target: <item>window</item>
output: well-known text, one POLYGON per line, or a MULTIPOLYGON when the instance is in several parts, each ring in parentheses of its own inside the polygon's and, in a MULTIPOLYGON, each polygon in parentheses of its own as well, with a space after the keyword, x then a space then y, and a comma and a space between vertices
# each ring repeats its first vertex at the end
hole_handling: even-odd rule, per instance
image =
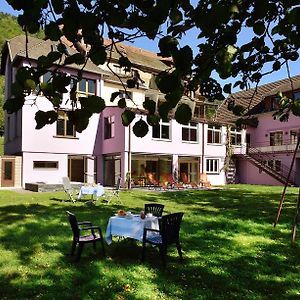
POLYGON ((155 126, 152 127, 152 137, 154 138, 161 139, 165 139, 169 140, 170 138, 170 123, 168 122, 164 122, 160 121, 159 125, 155 126))
POLYGON ((283 133, 282 131, 278 131, 276 132, 271 132, 270 135, 270 146, 275 146, 282 145, 283 143, 283 133))
POLYGON ((276 171, 276 172, 280 172, 281 170, 281 161, 279 160, 268 160, 267 162, 267 166, 272 169, 276 171))
POLYGON ((58 114, 57 125, 56 129, 56 133, 58 136, 75 137, 76 137, 76 135, 75 126, 69 121, 67 113, 64 111, 59 111, 58 114))
POLYGON ((221 144, 221 126, 214 126, 210 125, 208 126, 207 139, 207 143, 210 144, 221 144))
POLYGON ((120 94, 119 96, 120 100, 122 98, 128 99, 132 99, 132 92, 126 91, 126 92, 123 90, 119 90, 120 94))
POLYGON ((44 83, 48 83, 52 81, 52 76, 53 76, 51 72, 49 71, 47 71, 42 77, 41 81, 44 83))
POLYGON ((298 92, 294 92, 294 99, 297 100, 295 99, 300 99, 300 91, 296 91, 298 92))
POLYGON ((131 72, 128 68, 124 67, 126 68, 119 66, 121 65, 116 64, 115 63, 112 67, 113 72, 117 74, 128 75, 132 74, 131 73, 131 72))
POLYGON ((272 98, 271 101, 271 111, 277 110, 279 107, 279 103, 281 98, 278 96, 276 96, 272 98))
POLYGON ((291 130, 290 133, 290 143, 292 144, 296 144, 297 142, 297 137, 299 130, 297 129, 293 129, 295 130, 291 130))
POLYGON ((45 169, 43 168, 52 169, 58 169, 58 161, 33 161, 33 168, 40 168, 45 169))
POLYGON ((230 132, 231 144, 233 145, 237 145, 235 146, 241 145, 241 131, 240 131, 236 129, 231 129, 230 132))
POLYGON ((206 159, 206 172, 209 173, 213 173, 218 174, 219 172, 219 159, 206 159))
POLYGON ((201 105, 196 105, 194 111, 194 117, 197 118, 203 118, 204 116, 204 107, 203 105, 199 106, 201 105))
POLYGON ((77 84, 77 92, 79 95, 80 96, 84 96, 95 95, 96 93, 96 82, 95 80, 87 79, 81 79, 77 84))
POLYGON ((197 123, 190 122, 189 125, 183 125, 182 128, 182 141, 197 142, 198 128, 197 123))
POLYGON ((115 119, 114 114, 113 116, 109 116, 104 118, 104 139, 109 139, 114 137, 115 133, 115 119))

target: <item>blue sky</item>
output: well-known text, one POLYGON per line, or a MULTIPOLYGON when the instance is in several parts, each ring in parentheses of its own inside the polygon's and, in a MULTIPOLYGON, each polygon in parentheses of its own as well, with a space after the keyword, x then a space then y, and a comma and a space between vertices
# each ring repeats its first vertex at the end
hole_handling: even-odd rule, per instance
MULTIPOLYGON (((152 41, 146 38, 140 38, 135 41, 132 45, 137 47, 146 49, 154 52, 158 52, 157 39, 156 41, 152 41)), ((181 40, 180 44, 181 46, 188 45, 193 49, 194 54, 197 53, 197 46, 199 42, 196 37, 195 31, 191 31, 181 40)), ((263 78, 260 84, 262 84, 278 80, 287 77, 287 71, 284 67, 282 69, 263 78)), ((0 11, 12 14, 16 16, 18 12, 14 11, 8 3, 4 0, 0 0, 0 11)), ((299 75, 300 73, 300 58, 297 62, 290 62, 290 72, 292 76, 299 75)), ((246 41, 252 38, 251 33, 241 36, 241 40, 246 41)), ((196 2, 195 0, 191 2, 196 2)), ((229 82, 228 80, 225 82, 229 82)), ((30 0, 23 0, 28 1, 30 0)))

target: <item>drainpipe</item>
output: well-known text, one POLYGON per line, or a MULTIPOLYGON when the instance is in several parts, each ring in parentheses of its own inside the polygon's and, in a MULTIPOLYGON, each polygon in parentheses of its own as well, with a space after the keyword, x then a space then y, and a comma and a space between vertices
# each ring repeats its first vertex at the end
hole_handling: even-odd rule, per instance
POLYGON ((126 179, 128 180, 127 184, 128 189, 131 189, 131 126, 129 123, 128 130, 128 171, 126 175, 125 173, 126 179), (128 173, 128 176, 126 176, 127 175, 128 173))
POLYGON ((201 163, 202 161, 201 166, 201 173, 204 173, 204 153, 205 149, 204 144, 204 123, 202 123, 202 152, 201 163))

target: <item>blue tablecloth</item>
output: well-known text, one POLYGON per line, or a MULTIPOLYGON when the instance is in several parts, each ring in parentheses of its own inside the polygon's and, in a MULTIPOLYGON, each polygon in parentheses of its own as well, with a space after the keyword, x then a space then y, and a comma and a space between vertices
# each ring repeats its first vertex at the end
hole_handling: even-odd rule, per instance
POLYGON ((93 195, 97 198, 103 195, 104 195, 104 187, 102 185, 98 185, 96 186, 82 186, 79 193, 78 198, 79 199, 80 199, 85 195, 93 195))
POLYGON ((136 239, 137 240, 142 241, 144 228, 159 229, 159 223, 157 217, 146 217, 145 219, 141 219, 139 215, 133 215, 131 218, 115 216, 111 217, 110 218, 107 226, 105 239, 108 244, 111 244, 112 240, 112 236, 117 236, 136 239))

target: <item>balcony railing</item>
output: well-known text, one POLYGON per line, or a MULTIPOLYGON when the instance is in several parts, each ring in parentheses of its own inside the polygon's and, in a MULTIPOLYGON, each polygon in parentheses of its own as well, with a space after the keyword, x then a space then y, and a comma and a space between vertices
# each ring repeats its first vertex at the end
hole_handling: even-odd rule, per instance
POLYGON ((281 143, 276 144, 271 146, 269 141, 266 142, 259 142, 251 143, 249 148, 249 146, 248 145, 248 149, 252 149, 253 148, 258 150, 261 152, 275 153, 278 152, 293 152, 295 149, 297 143, 295 142, 288 141, 284 141, 281 143))
MULTIPOLYGON (((286 164, 281 163, 280 170, 275 170, 272 168, 268 166, 267 161, 276 159, 271 153, 263 151, 262 151, 258 148, 249 148, 248 151, 248 155, 252 157, 261 163, 264 164, 264 167, 269 169, 276 173, 277 173, 286 178, 289 176, 290 181, 294 182, 297 180, 295 179, 299 177, 299 174, 292 169, 293 170, 290 170, 290 166, 284 165, 286 164)), ((296 145, 294 143, 294 150, 296 145)))

